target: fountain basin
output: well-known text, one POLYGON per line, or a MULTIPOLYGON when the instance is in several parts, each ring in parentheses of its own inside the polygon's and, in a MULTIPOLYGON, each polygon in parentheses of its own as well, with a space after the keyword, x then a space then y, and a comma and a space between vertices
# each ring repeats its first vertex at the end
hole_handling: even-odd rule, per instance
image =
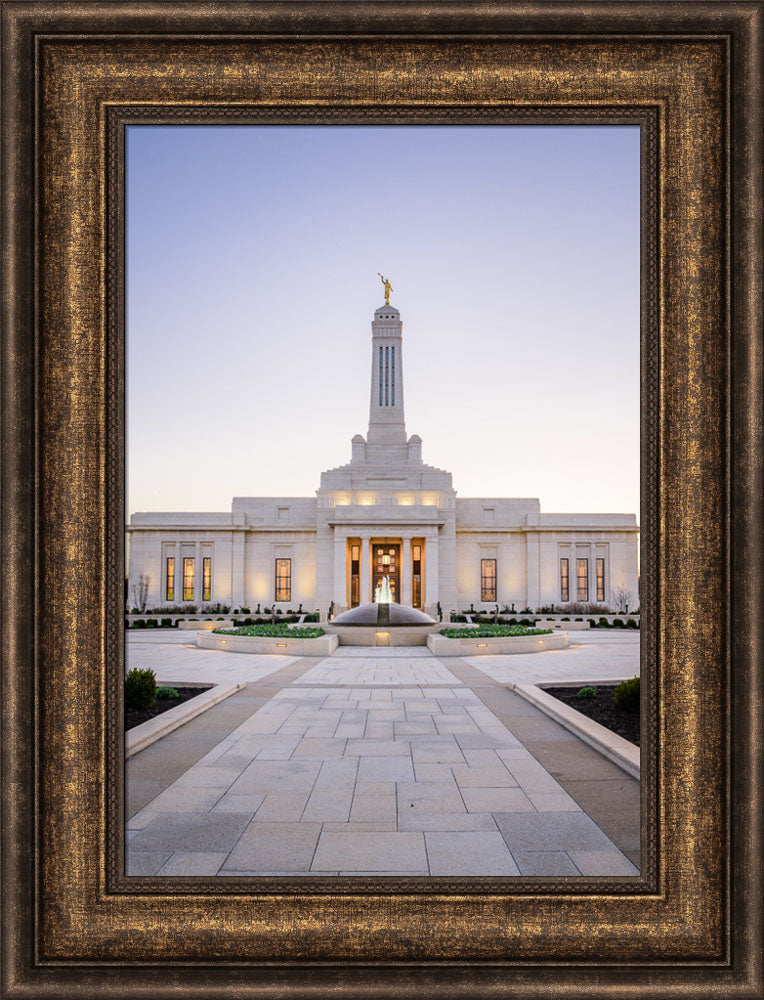
POLYGON ((342 613, 324 626, 326 632, 337 636, 341 645, 373 646, 393 646, 426 645, 428 635, 439 632, 442 626, 434 619, 417 609, 392 602, 363 604, 342 613))

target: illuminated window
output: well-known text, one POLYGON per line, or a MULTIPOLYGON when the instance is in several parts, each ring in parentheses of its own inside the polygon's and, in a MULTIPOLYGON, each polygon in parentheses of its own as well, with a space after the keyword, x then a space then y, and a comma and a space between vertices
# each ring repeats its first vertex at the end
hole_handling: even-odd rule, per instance
POLYGON ((168 557, 166 560, 166 600, 171 601, 175 600, 175 557, 168 557))
POLYGON ((195 566, 195 559, 192 557, 185 557, 183 560, 183 601, 194 601, 195 566))
POLYGON ((481 562, 481 601, 496 601, 496 559, 483 559, 481 562))
POLYGON ((291 601, 291 558, 277 558, 276 563, 275 590, 275 601, 291 601))
POLYGON ((391 405, 395 406, 395 347, 394 344, 391 348, 391 405))
POLYGON ((360 545, 354 543, 351 547, 351 588, 350 603, 351 607, 357 607, 360 603, 360 545))
POLYGON ((584 602, 589 601, 589 584, 588 580, 589 566, 589 562, 588 558, 577 558, 577 600, 584 602))
POLYGON ((211 601, 211 557, 203 557, 203 564, 202 597, 203 601, 211 601))
POLYGON ((596 558, 596 588, 597 596, 596 598, 598 602, 605 602, 605 562, 604 558, 596 558))
POLYGON ((415 543, 412 547, 412 605, 417 608, 422 608, 421 568, 421 545, 415 543))
POLYGON ((566 603, 569 601, 569 562, 568 558, 560 558, 560 596, 561 602, 566 603))
POLYGON ((385 406, 389 406, 389 346, 385 346, 385 406))
POLYGON ((379 405, 382 406, 383 402, 383 348, 381 345, 379 348, 379 405))

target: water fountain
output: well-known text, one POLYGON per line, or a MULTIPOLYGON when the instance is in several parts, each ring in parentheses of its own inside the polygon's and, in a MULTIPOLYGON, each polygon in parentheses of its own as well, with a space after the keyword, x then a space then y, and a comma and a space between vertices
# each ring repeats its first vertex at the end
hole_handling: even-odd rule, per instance
POLYGON ((425 645, 427 633, 439 631, 440 626, 432 617, 415 608, 397 603, 393 600, 389 577, 383 576, 375 589, 374 601, 354 607, 338 615, 325 626, 326 631, 338 634, 342 645, 425 645), (345 629, 353 630, 345 633, 345 629))

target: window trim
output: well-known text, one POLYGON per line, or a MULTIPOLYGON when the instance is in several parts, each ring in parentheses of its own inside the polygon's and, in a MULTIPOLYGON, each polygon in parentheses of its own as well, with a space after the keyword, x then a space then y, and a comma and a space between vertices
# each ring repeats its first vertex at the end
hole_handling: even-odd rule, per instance
POLYGON ((291 581, 292 577, 291 564, 292 561, 291 557, 276 557, 274 568, 274 600, 279 603, 291 601, 291 581), (279 574, 279 563, 287 563, 287 570, 286 574, 279 574), (288 582, 280 585, 280 579, 288 582))
POLYGON ((212 589, 211 585, 212 581, 212 556, 202 556, 202 601, 210 602, 212 589))
POLYGON ((175 556, 166 556, 165 569, 165 600, 175 602, 175 556))
POLYGON ((488 558, 481 558, 480 574, 481 578, 481 602, 497 602, 497 560, 494 556, 488 558), (493 568, 493 575, 486 575, 485 568, 487 564, 492 564, 493 568), (487 581, 493 585, 489 588, 486 584, 487 581))
POLYGON ((183 556, 182 600, 185 602, 195 601, 195 576, 196 568, 195 564, 196 560, 194 556, 183 556), (187 579, 191 579, 191 586, 187 586, 187 579), (187 571, 190 563, 190 573, 187 571))
POLYGON ((589 557, 577 557, 577 563, 576 567, 577 577, 577 601, 582 602, 588 602, 589 598, 589 557), (582 578, 581 571, 582 566, 585 572, 582 578), (583 588, 582 585, 582 580, 583 578, 583 588))
POLYGON ((605 603, 605 561, 604 557, 596 557, 596 602, 605 603))

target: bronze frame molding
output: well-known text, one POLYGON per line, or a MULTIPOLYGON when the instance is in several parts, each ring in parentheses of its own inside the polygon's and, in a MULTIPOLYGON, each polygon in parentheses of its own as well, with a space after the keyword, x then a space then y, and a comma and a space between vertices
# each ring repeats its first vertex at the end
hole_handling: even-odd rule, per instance
POLYGON ((656 996, 761 997, 761 765, 762 225, 761 77, 762 3, 444 4, 312 2, 203 4, 2 2, 4 213, 2 475, 3 792, 2 995, 10 997, 127 996, 411 996, 425 987, 441 996, 656 996), (114 583, 121 564, 122 463, 120 134, 129 116, 201 114, 301 116, 306 120, 448 118, 635 114, 654 138, 655 157, 643 156, 643 562, 647 578, 645 667, 655 739, 643 787, 643 840, 648 859, 640 880, 504 881, 417 884, 348 880, 345 892, 245 884, 128 885, 119 875, 119 792, 105 778, 120 753, 114 727, 122 608, 114 583))

